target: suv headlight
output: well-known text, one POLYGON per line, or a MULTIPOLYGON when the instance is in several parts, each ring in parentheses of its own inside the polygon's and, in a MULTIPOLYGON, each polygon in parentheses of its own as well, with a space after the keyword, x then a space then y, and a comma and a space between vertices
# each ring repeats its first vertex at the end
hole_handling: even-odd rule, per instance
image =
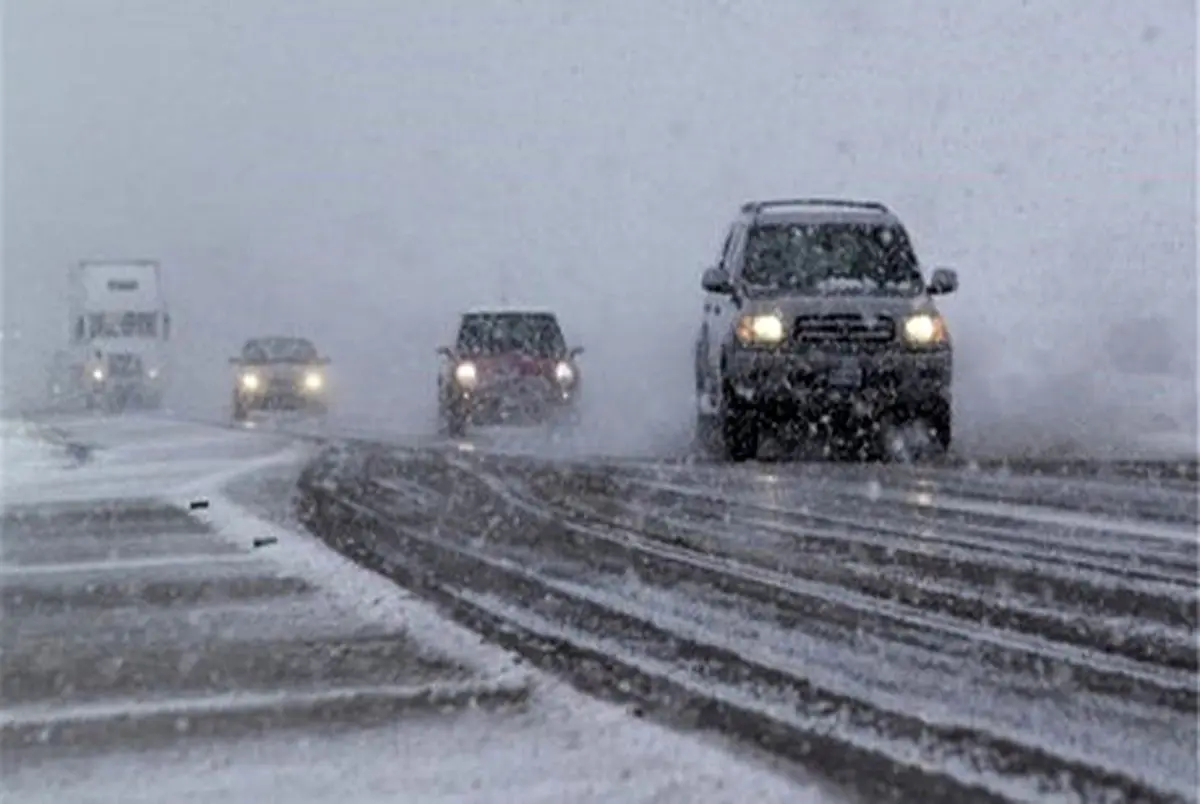
POLYGON ((241 387, 245 390, 250 391, 254 391, 259 388, 260 382, 258 375, 250 372, 248 372, 241 375, 240 379, 241 387))
POLYGON ((923 313, 911 316, 904 321, 903 330, 905 340, 911 344, 921 346, 932 345, 946 342, 947 337, 946 328, 943 320, 940 315, 923 313))
POLYGON ((782 318, 775 314, 767 314, 763 315, 748 315, 740 318, 736 327, 735 333, 739 341, 745 344, 757 343, 768 344, 777 344, 784 340, 785 334, 782 318))
POLYGON ((574 381, 575 377, 575 372, 568 362, 559 362, 555 367, 555 376, 557 381, 562 385, 568 385, 574 381))
POLYGON ((305 388, 310 391, 318 391, 323 387, 324 383, 323 377, 320 372, 313 371, 305 373, 304 382, 305 388))
POLYGON ((474 387, 477 382, 477 370, 475 365, 470 362, 464 362, 457 365, 454 371, 454 376, 455 380, 461 387, 468 388, 474 387))

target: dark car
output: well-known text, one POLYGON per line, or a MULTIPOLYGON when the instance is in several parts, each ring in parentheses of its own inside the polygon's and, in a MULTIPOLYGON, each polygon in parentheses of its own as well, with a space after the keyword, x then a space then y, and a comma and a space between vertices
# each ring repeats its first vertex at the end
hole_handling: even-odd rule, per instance
POLYGON ((439 413, 446 430, 453 435, 461 435, 469 424, 531 424, 574 420, 582 385, 576 357, 583 352, 583 348, 568 348, 556 315, 552 312, 523 310, 482 310, 462 314, 454 347, 438 348, 447 361, 438 378, 439 413))
POLYGON ((232 405, 234 421, 245 420, 251 411, 296 411, 324 415, 328 409, 327 368, 329 359, 320 355, 312 342, 304 338, 275 336, 254 338, 246 341, 240 355, 229 360, 236 368, 232 405))
POLYGON ((957 272, 939 267, 926 282, 904 225, 884 204, 836 199, 800 199, 746 203, 729 229, 718 264, 703 273, 704 311, 695 353, 698 437, 732 461, 754 458, 765 430, 785 426, 803 432, 826 431, 839 451, 874 458, 889 454, 888 441, 903 429, 919 431, 933 452, 947 450, 952 440, 951 396, 953 349, 947 326, 931 297, 957 290, 957 272))

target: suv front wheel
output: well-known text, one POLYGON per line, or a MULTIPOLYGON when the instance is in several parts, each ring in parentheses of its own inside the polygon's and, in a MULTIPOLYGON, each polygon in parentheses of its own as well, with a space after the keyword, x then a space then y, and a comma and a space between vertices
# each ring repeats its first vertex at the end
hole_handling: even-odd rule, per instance
POLYGON ((720 438, 723 457, 734 462, 742 462, 754 459, 757 455, 760 438, 760 425, 758 413, 750 406, 740 402, 728 384, 723 383, 717 417, 720 428, 720 438))
POLYGON ((889 418, 880 434, 883 460, 921 462, 940 459, 949 453, 952 441, 952 413, 949 403, 943 400, 936 400, 905 416, 889 418), (899 443, 889 441, 899 435, 898 430, 903 433, 899 443))
POLYGON ((458 404, 450 403, 444 407, 441 413, 444 433, 451 438, 458 438, 464 436, 467 429, 468 419, 466 411, 458 404))

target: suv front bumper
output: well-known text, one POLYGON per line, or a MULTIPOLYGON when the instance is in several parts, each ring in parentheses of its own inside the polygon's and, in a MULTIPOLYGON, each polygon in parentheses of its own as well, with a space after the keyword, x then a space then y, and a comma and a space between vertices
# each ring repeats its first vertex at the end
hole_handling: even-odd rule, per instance
POLYGON ((743 405, 754 407, 784 407, 803 410, 824 410, 841 407, 854 408, 866 416, 897 407, 925 408, 932 404, 950 403, 953 360, 951 350, 921 351, 895 348, 861 353, 815 350, 800 352, 760 349, 735 349, 727 353, 725 364, 726 389, 743 405))

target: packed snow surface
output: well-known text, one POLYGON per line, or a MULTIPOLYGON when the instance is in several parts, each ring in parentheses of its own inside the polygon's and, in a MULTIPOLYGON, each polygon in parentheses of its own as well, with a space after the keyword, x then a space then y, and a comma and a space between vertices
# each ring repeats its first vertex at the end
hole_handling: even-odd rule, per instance
POLYGON ((255 552, 256 559, 275 563, 280 574, 299 575, 319 584, 331 606, 355 617, 401 628, 430 649, 480 670, 483 685, 529 681, 535 693, 526 707, 493 713, 479 709, 411 715, 371 730, 333 728, 218 742, 193 738, 179 745, 146 752, 113 750, 101 756, 61 758, 48 763, 9 763, 4 780, 5 800, 28 802, 245 802, 516 802, 828 802, 839 797, 712 740, 674 732, 636 718, 620 707, 587 699, 553 679, 519 668, 509 655, 482 643, 476 635, 449 622, 413 596, 331 552, 308 534, 260 520, 222 495, 222 488, 257 470, 300 460, 305 451, 281 436, 238 433, 151 418, 67 421, 66 437, 94 445, 92 459, 76 467, 61 457, 61 450, 14 423, 5 423, 4 476, 15 479, 20 501, 49 503, 63 496, 79 501, 109 496, 144 497, 148 494, 178 500, 205 496, 211 505, 202 516, 214 529, 216 538, 244 542, 267 535, 278 540, 270 549, 255 552))

